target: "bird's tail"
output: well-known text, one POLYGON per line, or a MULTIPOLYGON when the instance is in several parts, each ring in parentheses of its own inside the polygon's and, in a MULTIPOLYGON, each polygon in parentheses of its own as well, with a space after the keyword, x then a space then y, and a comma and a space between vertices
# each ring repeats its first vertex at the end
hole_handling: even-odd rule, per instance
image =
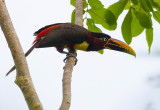
MULTIPOLYGON (((25 57, 27 57, 33 50, 36 46, 38 42, 35 42, 31 48, 25 53, 25 57)), ((15 65, 7 72, 6 76, 8 76, 11 72, 15 70, 15 65)))

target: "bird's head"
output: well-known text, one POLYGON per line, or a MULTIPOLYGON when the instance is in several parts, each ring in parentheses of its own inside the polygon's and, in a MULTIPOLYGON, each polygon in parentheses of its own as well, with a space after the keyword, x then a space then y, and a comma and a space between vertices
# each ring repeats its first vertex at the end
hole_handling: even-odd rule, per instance
POLYGON ((91 45, 97 50, 105 49, 109 49, 118 51, 130 54, 136 57, 136 53, 135 52, 130 46, 125 43, 123 43, 123 42, 112 38, 108 35, 103 33, 93 33, 92 31, 91 35, 93 39, 90 41, 92 42, 91 45))

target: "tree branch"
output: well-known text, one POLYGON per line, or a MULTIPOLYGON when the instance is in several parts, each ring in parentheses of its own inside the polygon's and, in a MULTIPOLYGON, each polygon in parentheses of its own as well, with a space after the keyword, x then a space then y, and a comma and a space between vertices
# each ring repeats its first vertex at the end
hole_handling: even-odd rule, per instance
POLYGON ((76 2, 75 7, 76 5, 75 10, 75 24, 82 26, 83 26, 83 10, 84 0, 76 0, 75 4, 76 2))
POLYGON ((20 44, 17 36, 11 21, 8 11, 6 7, 5 2, 4 0, 0 0, 0 24, 3 32, 7 41, 13 57, 15 63, 16 71, 17 69, 17 74, 15 82, 19 87, 23 93, 24 96, 30 110, 43 110, 42 106, 39 100, 33 85, 29 72, 26 60, 24 54, 24 53, 20 44))
MULTIPOLYGON (((63 82, 63 98, 62 103, 59 109, 60 110, 69 110, 71 102, 71 80, 73 68, 75 64, 75 58, 71 57, 69 58, 68 58, 64 67, 63 82)), ((75 9, 75 24, 82 26, 83 24, 83 0, 76 0, 75 5, 76 6, 75 9)), ((70 50, 70 52, 75 55, 77 55, 75 50, 71 52, 70 50)))

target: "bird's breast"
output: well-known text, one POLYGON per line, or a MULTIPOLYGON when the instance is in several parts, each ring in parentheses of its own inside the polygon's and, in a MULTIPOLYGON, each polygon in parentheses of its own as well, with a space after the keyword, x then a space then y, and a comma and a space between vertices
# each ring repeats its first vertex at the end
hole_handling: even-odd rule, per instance
POLYGON ((86 51, 89 45, 85 40, 84 42, 79 44, 69 45, 65 46, 65 48, 73 48, 77 50, 79 50, 86 51))

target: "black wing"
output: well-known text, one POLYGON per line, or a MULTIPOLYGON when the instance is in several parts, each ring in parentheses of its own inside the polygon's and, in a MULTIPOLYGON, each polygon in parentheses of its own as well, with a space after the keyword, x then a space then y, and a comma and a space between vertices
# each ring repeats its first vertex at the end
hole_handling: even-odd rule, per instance
POLYGON ((44 35, 43 41, 42 39, 36 47, 37 48, 49 47, 58 46, 70 45, 79 44, 87 40, 88 34, 88 30, 80 26, 74 24, 68 23, 63 23, 65 24, 61 24, 61 27, 54 29, 45 36, 44 35))

